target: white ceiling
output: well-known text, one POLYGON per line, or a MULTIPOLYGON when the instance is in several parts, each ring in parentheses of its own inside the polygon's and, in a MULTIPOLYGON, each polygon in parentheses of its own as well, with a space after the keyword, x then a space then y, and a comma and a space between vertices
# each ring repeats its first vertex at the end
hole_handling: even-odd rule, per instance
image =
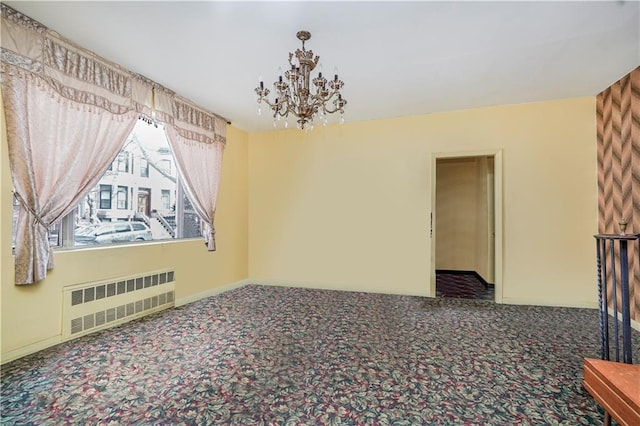
POLYGON ((456 110, 485 106, 595 95, 640 64, 640 1, 580 2, 307 2, 91 2, 87 1, 59 2, 5 1, 11 6, 100 55, 161 84, 232 121, 235 126, 247 131, 273 130, 270 114, 258 116, 254 90, 261 74, 268 85, 277 77, 277 67, 287 65, 287 54, 301 46, 295 35, 298 30, 309 30, 313 36, 306 46, 320 56, 326 74, 337 65, 345 85, 343 93, 348 102, 344 120, 355 121, 456 110))

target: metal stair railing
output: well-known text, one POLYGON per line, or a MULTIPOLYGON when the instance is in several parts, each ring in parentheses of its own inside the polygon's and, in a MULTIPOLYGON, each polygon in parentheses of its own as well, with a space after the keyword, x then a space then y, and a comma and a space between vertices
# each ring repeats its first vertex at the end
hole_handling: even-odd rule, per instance
MULTIPOLYGON (((597 244, 598 301, 601 355, 602 360, 611 360, 610 347, 611 340, 614 344, 615 357, 613 361, 620 362, 620 353, 622 348, 622 362, 632 364, 631 324, 630 319, 629 252, 629 245, 631 241, 631 253, 635 252, 633 247, 639 255, 634 263, 636 268, 640 268, 640 234, 600 234, 594 236, 597 244), (610 315, 613 322, 613 336, 610 336, 610 315), (608 299, 611 292, 611 300, 608 299), (606 270, 609 264, 609 271, 606 270)), ((636 283, 636 289, 640 288, 640 283, 636 283)))

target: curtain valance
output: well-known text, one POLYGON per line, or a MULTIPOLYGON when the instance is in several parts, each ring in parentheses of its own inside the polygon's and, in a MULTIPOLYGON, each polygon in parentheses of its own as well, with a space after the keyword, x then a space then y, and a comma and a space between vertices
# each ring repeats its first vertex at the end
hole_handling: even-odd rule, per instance
POLYGON ((0 37, 3 81, 5 75, 22 75, 30 73, 38 77, 65 98, 82 104, 94 106, 115 114, 123 114, 134 111, 145 117, 174 126, 181 136, 193 142, 206 143, 226 143, 226 130, 227 120, 196 105, 155 82, 104 59, 66 39, 56 32, 1 3, 2 22, 0 37))

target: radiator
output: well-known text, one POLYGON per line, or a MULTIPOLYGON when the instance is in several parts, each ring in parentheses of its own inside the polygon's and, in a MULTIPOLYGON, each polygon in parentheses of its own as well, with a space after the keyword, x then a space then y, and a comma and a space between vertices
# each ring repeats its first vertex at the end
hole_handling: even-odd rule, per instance
POLYGON ((175 274, 173 270, 163 270, 103 281, 63 287, 62 332, 62 339, 67 340, 79 337, 96 331, 115 326, 152 313, 174 306, 175 274))

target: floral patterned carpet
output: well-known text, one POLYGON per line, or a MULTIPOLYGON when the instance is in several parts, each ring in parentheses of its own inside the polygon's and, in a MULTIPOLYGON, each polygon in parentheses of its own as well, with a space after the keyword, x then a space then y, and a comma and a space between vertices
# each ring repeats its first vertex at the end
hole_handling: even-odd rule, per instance
POLYGON ((596 310, 499 305, 483 300, 447 299, 260 286, 248 286, 71 341, 1 366, 1 424, 6 425, 98 425, 207 425, 211 424, 290 425, 440 425, 579 425, 602 424, 602 413, 582 386, 582 357, 598 357, 598 319, 596 310))

